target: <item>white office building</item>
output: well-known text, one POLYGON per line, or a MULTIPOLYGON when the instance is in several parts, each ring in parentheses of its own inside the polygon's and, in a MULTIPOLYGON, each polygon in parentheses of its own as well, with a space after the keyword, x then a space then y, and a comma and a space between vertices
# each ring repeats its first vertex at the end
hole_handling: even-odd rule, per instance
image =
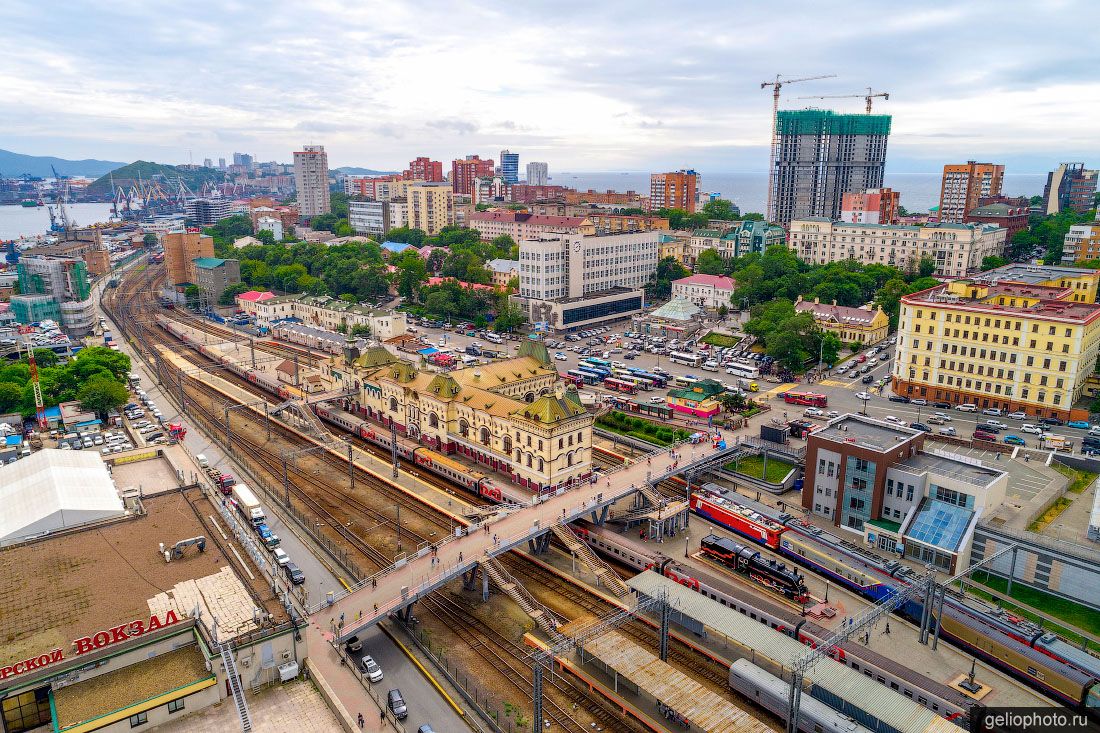
POLYGON ((348 201, 349 211, 348 223, 356 233, 368 235, 375 237, 384 237, 390 228, 389 213, 390 205, 388 201, 353 201, 348 201))
POLYGON ((520 241, 520 293, 513 299, 525 312, 530 323, 544 323, 554 330, 569 330, 608 320, 627 317, 642 310, 644 306, 644 286, 655 272, 658 260, 659 232, 653 231, 603 235, 557 233, 540 235, 520 241))
POLYGON ((548 185, 549 178, 548 169, 548 163, 544 162, 529 162, 526 166, 526 183, 530 186, 544 186, 548 185))

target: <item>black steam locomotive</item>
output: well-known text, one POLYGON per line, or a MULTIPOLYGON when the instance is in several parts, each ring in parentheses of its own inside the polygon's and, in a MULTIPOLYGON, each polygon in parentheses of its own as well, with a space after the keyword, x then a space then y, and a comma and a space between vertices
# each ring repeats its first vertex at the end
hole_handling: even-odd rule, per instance
POLYGON ((754 548, 745 546, 726 538, 711 534, 701 540, 701 549, 704 555, 714 559, 736 571, 747 576, 751 580, 795 602, 804 603, 810 599, 802 577, 794 567, 788 567, 783 563, 762 557, 760 552, 754 548))

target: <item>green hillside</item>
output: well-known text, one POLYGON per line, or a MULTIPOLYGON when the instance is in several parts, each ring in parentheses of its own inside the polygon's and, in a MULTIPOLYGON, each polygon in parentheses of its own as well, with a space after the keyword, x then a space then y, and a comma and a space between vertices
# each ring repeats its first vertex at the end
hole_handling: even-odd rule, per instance
POLYGON ((171 165, 139 160, 114 170, 109 174, 100 177, 87 187, 90 193, 110 194, 112 177, 116 185, 126 187, 140 179, 147 182, 157 178, 173 181, 180 176, 192 191, 197 191, 205 182, 221 182, 225 175, 220 171, 210 168, 183 169, 171 165))

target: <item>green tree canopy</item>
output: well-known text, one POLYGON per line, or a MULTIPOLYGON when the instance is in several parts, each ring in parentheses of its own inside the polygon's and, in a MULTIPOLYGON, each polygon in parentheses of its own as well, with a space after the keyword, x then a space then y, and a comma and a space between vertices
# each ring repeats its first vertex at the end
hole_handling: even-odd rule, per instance
POLYGON ((0 413, 8 413, 20 406, 23 396, 23 387, 18 384, 10 382, 0 382, 0 413))
POLYGON ((725 263, 715 249, 709 248, 700 253, 696 261, 695 269, 698 274, 719 275, 724 274, 726 267, 725 263))
POLYGON ((110 410, 126 403, 129 397, 129 392, 123 384, 105 375, 95 375, 82 385, 77 393, 77 398, 85 409, 93 411, 100 415, 104 415, 110 410))
POLYGON ((740 213, 736 210, 731 201, 719 198, 708 201, 702 208, 702 213, 705 214, 708 220, 737 220, 740 213))
POLYGON ((651 300, 658 300, 667 299, 671 294, 671 281, 689 276, 690 272, 674 257, 669 256, 659 260, 655 273, 646 285, 647 297, 651 300))
POLYGON ((235 297, 240 294, 247 292, 252 289, 247 283, 241 282, 228 285, 219 298, 219 305, 224 306, 231 306, 235 304, 235 297))

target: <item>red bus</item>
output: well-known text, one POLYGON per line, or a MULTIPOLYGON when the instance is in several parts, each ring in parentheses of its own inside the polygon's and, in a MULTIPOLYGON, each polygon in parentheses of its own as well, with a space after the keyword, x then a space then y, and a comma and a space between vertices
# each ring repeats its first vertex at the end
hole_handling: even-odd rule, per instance
POLYGON ((562 380, 579 388, 584 386, 584 382, 583 378, 574 376, 568 374, 564 375, 558 374, 562 380))
POLYGON ((604 388, 612 391, 616 391, 633 395, 637 393, 637 388, 634 384, 615 378, 606 378, 603 383, 604 388))
POLYGON ((819 407, 827 407, 827 395, 816 393, 806 393, 788 392, 781 395, 785 402, 791 404, 819 407))

